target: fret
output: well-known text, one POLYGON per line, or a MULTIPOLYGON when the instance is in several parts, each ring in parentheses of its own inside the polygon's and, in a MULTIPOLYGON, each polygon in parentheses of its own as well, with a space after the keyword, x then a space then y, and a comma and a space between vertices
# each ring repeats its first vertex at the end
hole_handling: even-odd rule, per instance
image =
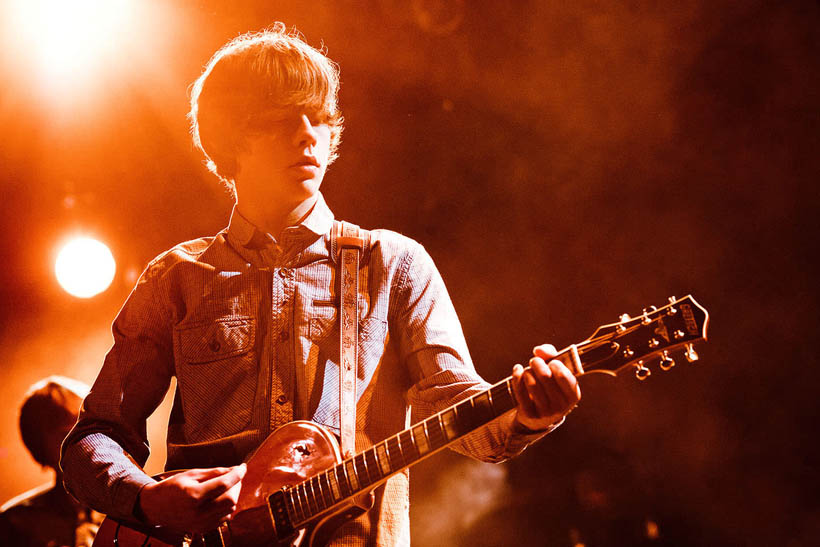
POLYGON ((326 508, 327 506, 323 490, 322 491, 320 480, 320 475, 315 475, 310 479, 311 487, 314 493, 318 507, 320 512, 326 508))
POLYGON ((416 442, 416 444, 419 454, 422 456, 426 454, 430 451, 430 447, 427 438, 427 436, 424 425, 424 421, 412 428, 412 432, 413 438, 416 442))
POLYGON ((484 424, 492 420, 496 416, 493 410, 489 395, 489 392, 484 392, 472 398, 474 408, 477 420, 484 424))
POLYGON ((311 514, 317 514, 319 511, 319 506, 315 497, 313 491, 310 481, 307 481, 302 483, 305 489, 306 497, 311 514))
POLYGON ((354 489, 351 486, 347 477, 346 465, 343 463, 335 466, 335 475, 337 478, 341 493, 343 497, 348 497, 353 494, 354 489))
POLYGON ((469 399, 460 403, 454 407, 456 414, 456 421, 460 430, 463 434, 467 434, 475 428, 474 421, 475 416, 469 399))
POLYGON ((340 486, 337 479, 337 468, 335 467, 328 470, 327 475, 329 485, 330 489, 334 502, 340 501, 343 497, 341 491, 340 486))
POLYGON ((354 458, 355 466, 358 472, 358 478, 363 488, 375 481, 370 479, 369 473, 367 467, 363 454, 359 454, 354 458))
POLYGON ((443 430, 446 436, 447 441, 451 441, 461 436, 461 433, 456 423, 455 409, 451 408, 439 414, 439 415, 443 430))
POLYGON ((345 469, 347 478, 350 483, 350 485, 352 492, 358 491, 360 488, 358 478, 354 464, 353 459, 350 459, 345 462, 345 469))
POLYGON ((398 434, 388 439, 386 444, 391 470, 398 470, 405 467, 404 459, 400 447, 398 434))
POLYGON ((334 498, 332 494, 332 490, 329 483, 327 471, 318 475, 318 480, 322 494, 323 499, 326 508, 331 507, 334 503, 334 498))
POLYGON ((511 384, 509 380, 507 380, 491 388, 491 393, 494 409, 496 414, 499 415, 515 407, 515 400, 511 388, 511 384))
POLYGON ((304 516, 302 515, 299 507, 298 507, 296 502, 297 498, 294 497, 294 488, 287 489, 286 504, 289 502, 289 504, 291 519, 294 522, 298 522, 304 520, 304 516))
POLYGON ((297 492, 300 498, 304 510, 304 514, 306 519, 312 515, 312 511, 309 504, 306 486, 303 482, 297 486, 297 492))
POLYGON ((378 462, 383 476, 388 476, 392 472, 387 448, 387 443, 383 442, 375 446, 378 462))
POLYGON ((320 512, 322 508, 321 504, 321 500, 314 488, 314 481, 315 477, 311 477, 305 481, 306 486, 309 496, 309 501, 313 501, 314 507, 313 512, 315 514, 320 512))
POLYGON ((372 483, 376 482, 383 477, 381 477, 380 470, 376 456, 375 450, 371 448, 364 452, 364 459, 368 468, 369 473, 372 479, 372 483))
POLYGON ((302 484, 301 487, 297 487, 297 497, 305 520, 309 518, 311 514, 310 508, 307 502, 306 489, 305 491, 302 484))
POLYGON ((406 430, 399 434, 399 438, 400 448, 406 465, 407 464, 412 463, 420 457, 410 430, 406 430))
POLYGON ((441 448, 446 445, 447 440, 443 430, 439 415, 435 415, 424 422, 427 433, 429 443, 434 450, 441 448))

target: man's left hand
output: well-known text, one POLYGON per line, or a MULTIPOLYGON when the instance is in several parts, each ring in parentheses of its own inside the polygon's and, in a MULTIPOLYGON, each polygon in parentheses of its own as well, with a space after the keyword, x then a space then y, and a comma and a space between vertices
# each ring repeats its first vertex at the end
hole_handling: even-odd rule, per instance
POLYGON ((559 422, 577 405, 581 398, 580 388, 576 378, 562 362, 552 358, 558 354, 554 346, 546 344, 534 348, 534 357, 530 358, 528 370, 518 364, 513 367, 513 389, 517 402, 515 421, 525 429, 533 431, 542 431, 559 422))

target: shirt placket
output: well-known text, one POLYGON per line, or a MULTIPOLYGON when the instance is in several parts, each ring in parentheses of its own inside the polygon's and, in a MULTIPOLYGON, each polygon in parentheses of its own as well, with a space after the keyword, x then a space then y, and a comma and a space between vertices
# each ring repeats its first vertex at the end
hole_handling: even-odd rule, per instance
MULTIPOLYGON (((295 271, 286 251, 274 254, 271 266, 272 277, 271 296, 271 332, 272 378, 270 408, 270 426, 272 430, 293 420, 294 416, 295 386, 295 372, 292 346, 293 312, 295 285, 295 271)), ((284 236, 282 242, 282 248, 287 249, 292 242, 290 237, 284 236)))

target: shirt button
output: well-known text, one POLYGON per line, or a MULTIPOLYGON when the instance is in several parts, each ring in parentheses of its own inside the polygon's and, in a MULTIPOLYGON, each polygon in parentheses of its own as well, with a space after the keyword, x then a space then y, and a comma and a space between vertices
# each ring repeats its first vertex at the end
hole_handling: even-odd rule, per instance
POLYGON ((217 352, 220 350, 221 346, 220 342, 216 339, 212 339, 209 343, 208 345, 209 349, 213 352, 217 352))
POLYGON ((279 272, 280 277, 284 278, 285 279, 289 279, 293 277, 293 271, 290 269, 283 268, 285 269, 280 269, 279 272))
POLYGON ((280 405, 281 405, 285 404, 288 400, 287 396, 283 395, 281 395, 276 399, 276 403, 280 405))
POLYGON ((289 338, 289 332, 286 330, 282 330, 279 335, 280 341, 287 341, 289 338))

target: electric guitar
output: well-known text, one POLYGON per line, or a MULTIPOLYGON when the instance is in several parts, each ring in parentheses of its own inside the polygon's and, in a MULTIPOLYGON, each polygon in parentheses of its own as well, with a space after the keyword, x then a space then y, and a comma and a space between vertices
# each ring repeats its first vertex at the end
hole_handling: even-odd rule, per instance
MULTIPOLYGON (((306 421, 291 422, 275 430, 249 458, 236 509, 229 522, 206 534, 183 534, 157 527, 150 528, 106 518, 99 530, 93 546, 183 546, 218 547, 255 545, 288 546, 318 546, 326 544, 339 526, 367 511, 372 504, 372 490, 391 476, 444 448, 466 434, 515 408, 512 378, 508 377, 485 391, 458 403, 352 457, 344 458, 334 435, 320 425, 306 421)), ((691 362, 698 358, 692 343, 706 339, 708 312, 690 296, 680 299, 670 298, 668 304, 660 308, 650 307, 637 317, 621 316, 619 322, 599 327, 589 339, 563 349, 557 357, 577 376, 598 373, 613 375, 633 367, 638 379, 645 380, 651 373, 647 363, 657 359, 661 370, 669 370, 675 363, 669 352, 682 348, 686 359, 691 362)))

